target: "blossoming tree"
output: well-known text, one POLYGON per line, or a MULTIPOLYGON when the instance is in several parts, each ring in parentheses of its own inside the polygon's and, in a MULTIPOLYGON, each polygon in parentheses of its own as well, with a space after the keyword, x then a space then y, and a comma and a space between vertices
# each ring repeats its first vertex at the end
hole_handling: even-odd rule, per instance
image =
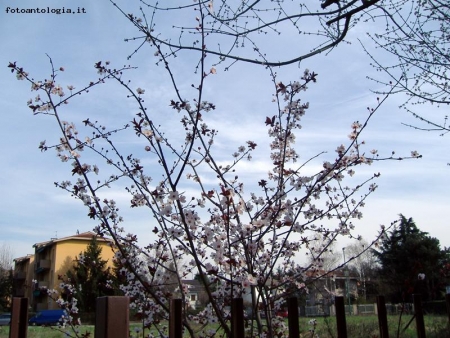
MULTIPOLYGON (((162 336, 167 333, 160 321, 169 317, 169 300, 178 294, 186 305, 189 288, 183 281, 188 274, 196 275, 203 285, 208 297, 208 306, 196 316, 184 315, 183 325, 186 333, 193 337, 215 336, 219 331, 230 337, 230 301, 242 296, 255 315, 247 329, 248 336, 266 337, 286 335, 285 321, 273 315, 283 306, 294 284, 298 291, 308 292, 305 278, 307 270, 320 271, 320 251, 315 251, 316 260, 302 268, 296 259, 308 245, 312 234, 323 238, 320 250, 324 251, 341 236, 353 236, 354 220, 360 219, 366 199, 376 188, 378 172, 354 183, 353 176, 358 167, 370 165, 376 160, 395 159, 393 153, 383 158, 374 150, 366 150, 361 134, 385 98, 378 100, 374 108, 368 108, 366 121, 352 123, 346 143, 337 145, 332 157, 322 153, 302 162, 294 143, 301 127, 301 121, 310 104, 301 100, 301 94, 317 81, 318 75, 308 70, 292 81, 280 80, 260 49, 254 47, 272 79, 273 97, 273 113, 268 116, 260 116, 255 123, 266 126, 270 147, 267 157, 271 167, 266 177, 251 177, 249 181, 240 179, 243 161, 252 161, 252 154, 258 151, 258 140, 251 140, 236 146, 236 151, 224 162, 214 142, 220 138, 217 130, 210 125, 211 115, 223 112, 225 108, 215 106, 206 90, 209 79, 237 61, 252 62, 244 55, 232 57, 234 48, 222 53, 210 49, 209 34, 218 33, 218 46, 227 33, 224 28, 240 27, 236 20, 245 18, 251 12, 259 30, 270 29, 257 19, 265 12, 245 1, 233 11, 224 1, 220 8, 212 9, 212 2, 196 2, 182 8, 196 11, 193 44, 188 48, 173 44, 156 33, 154 25, 144 14, 140 17, 123 13, 144 35, 143 41, 151 46, 157 66, 164 66, 173 90, 164 119, 157 123, 146 102, 146 88, 133 87, 127 79, 131 66, 115 68, 106 60, 95 63, 98 78, 81 87, 60 83, 64 67, 55 67, 51 58, 51 75, 45 80, 34 80, 26 70, 15 63, 8 64, 19 80, 27 80, 38 95, 27 102, 33 114, 51 116, 61 135, 52 144, 44 141, 38 146, 42 151, 55 150, 61 161, 69 164, 73 179, 57 182, 56 186, 66 191, 85 205, 89 217, 98 221, 97 233, 111 237, 115 240, 116 259, 126 280, 121 287, 148 327, 154 326, 162 336), (137 111, 132 121, 126 120, 119 126, 107 126, 88 117, 76 122, 66 121, 64 111, 72 101, 109 81, 118 84, 137 111), (148 232, 153 232, 153 240, 144 244, 138 242, 138 234, 127 233, 116 201, 108 196, 108 186, 122 187, 129 195, 129 207, 146 209, 150 215, 148 232), (179 88, 175 71, 175 56, 184 49, 197 53, 193 84, 189 89, 179 88), (136 137, 138 146, 133 155, 123 150, 119 137, 136 137), (321 169, 312 174, 307 166, 325 156, 321 169), (274 271, 281 269, 290 270, 289 274, 274 279, 274 271), (174 135, 183 135, 181 146, 173 142, 174 135), (217 323, 213 330, 206 323, 217 323), (211 62, 206 56, 218 56, 211 62), (261 320, 260 311, 265 314, 266 319, 261 320)), ((153 20, 161 9, 153 6, 153 20)), ((286 19, 295 26, 294 19, 286 14, 286 19)), ((242 39, 249 39, 250 30, 242 39)), ((414 151, 410 157, 420 157, 414 151)), ((339 19, 340 11, 333 14, 339 19)))
POLYGON ((447 116, 443 115, 441 121, 425 111, 419 112, 417 107, 427 103, 435 106, 446 105, 450 104, 449 88, 448 84, 449 80, 448 73, 450 65, 448 39, 450 31, 450 6, 448 2, 437 0, 403 2, 405 1, 388 0, 385 6, 378 7, 383 11, 379 15, 386 18, 386 27, 385 31, 369 34, 377 48, 383 50, 393 57, 384 59, 374 53, 369 46, 365 46, 367 52, 371 58, 374 66, 386 77, 372 78, 376 83, 385 85, 389 89, 392 81, 398 85, 395 92, 405 94, 406 101, 400 106, 419 120, 419 125, 405 124, 416 129, 430 131, 436 131, 443 135, 447 134, 450 130, 447 116))

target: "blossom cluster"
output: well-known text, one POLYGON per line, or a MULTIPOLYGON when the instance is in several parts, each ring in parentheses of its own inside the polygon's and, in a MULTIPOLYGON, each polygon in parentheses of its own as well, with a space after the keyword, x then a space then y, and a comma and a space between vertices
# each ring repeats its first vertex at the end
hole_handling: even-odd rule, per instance
POLYGON ((70 279, 64 278, 64 276, 59 276, 60 281, 59 290, 53 289, 48 289, 47 292, 48 296, 56 303, 58 307, 64 310, 64 313, 58 323, 57 330, 61 331, 68 337, 75 337, 80 338, 88 336, 88 333, 83 334, 80 330, 81 323, 80 314, 78 306, 78 301, 76 297, 77 293, 76 287, 71 283, 70 279))

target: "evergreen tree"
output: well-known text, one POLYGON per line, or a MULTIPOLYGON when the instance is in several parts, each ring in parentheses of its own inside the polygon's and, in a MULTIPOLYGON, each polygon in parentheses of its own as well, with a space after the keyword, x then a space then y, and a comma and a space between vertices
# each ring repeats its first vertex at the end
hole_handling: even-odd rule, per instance
POLYGON ((410 298, 413 293, 418 293, 422 294, 423 300, 438 299, 445 284, 441 272, 449 257, 449 252, 447 249, 441 250, 439 240, 431 237, 425 232, 418 229, 412 218, 407 219, 401 214, 399 222, 394 228, 383 240, 379 250, 375 250, 374 253, 381 265, 380 274, 385 293, 390 296, 392 302, 398 302, 410 301, 410 298))
POLYGON ((11 297, 13 289, 12 264, 13 260, 13 256, 11 247, 5 243, 0 244, 0 311, 5 311, 9 310, 11 303, 11 297))
POLYGON ((5 311, 9 310, 11 303, 11 299, 13 284, 12 271, 11 269, 7 269, 3 268, 0 264, 0 311, 5 311))
POLYGON ((76 298, 77 298, 80 310, 84 312, 95 312, 96 306, 96 299, 99 297, 115 294, 112 288, 108 286, 108 280, 111 280, 112 276, 110 269, 106 267, 107 262, 106 260, 102 260, 101 255, 102 250, 95 237, 93 237, 86 250, 80 254, 73 268, 73 271, 69 270, 67 276, 70 280, 77 290, 76 298))
POLYGON ((125 286, 129 284, 126 277, 123 272, 122 273, 124 267, 122 263, 121 262, 117 260, 113 260, 113 266, 111 270, 110 276, 110 281, 109 285, 112 290, 111 291, 113 295, 118 296, 123 296, 124 292, 120 289, 121 286, 125 286))

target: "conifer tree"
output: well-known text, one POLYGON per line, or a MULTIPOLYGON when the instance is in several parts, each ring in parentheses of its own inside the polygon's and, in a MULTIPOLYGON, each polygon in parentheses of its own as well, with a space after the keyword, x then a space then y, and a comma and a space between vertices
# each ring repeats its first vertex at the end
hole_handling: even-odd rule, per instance
POLYGON ((95 312, 96 306, 96 299, 99 297, 114 294, 113 290, 108 286, 108 282, 111 278, 111 274, 110 270, 106 265, 108 260, 102 260, 101 255, 102 249, 98 243, 96 237, 93 237, 86 250, 79 255, 72 271, 67 272, 67 276, 70 280, 72 284, 76 286, 77 292, 76 296, 78 300, 80 310, 84 312, 95 312))
POLYGON ((10 270, 6 269, 1 266, 0 267, 0 311, 5 311, 9 309, 10 307, 10 303, 12 291, 13 281, 12 274, 12 270, 10 270))
POLYGON ((0 245, 0 311, 2 310, 4 311, 9 310, 13 286, 12 267, 13 256, 11 247, 5 243, 0 245))
POLYGON ((435 299, 439 297, 444 286, 445 282, 440 273, 448 259, 449 253, 447 249, 442 250, 438 239, 429 236, 427 232, 424 232, 419 229, 412 218, 408 219, 400 214, 400 222, 382 241, 380 250, 374 252, 381 265, 380 276, 384 282, 385 290, 391 297, 391 301, 397 302, 410 301, 410 296, 414 293, 421 293, 424 299, 435 299))

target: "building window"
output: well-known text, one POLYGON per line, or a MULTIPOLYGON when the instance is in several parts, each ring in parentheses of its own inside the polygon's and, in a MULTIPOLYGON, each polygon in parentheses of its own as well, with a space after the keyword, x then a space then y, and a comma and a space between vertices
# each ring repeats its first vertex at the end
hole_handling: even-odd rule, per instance
POLYGON ((191 294, 190 299, 192 301, 196 301, 196 297, 197 299, 196 294, 191 294))

